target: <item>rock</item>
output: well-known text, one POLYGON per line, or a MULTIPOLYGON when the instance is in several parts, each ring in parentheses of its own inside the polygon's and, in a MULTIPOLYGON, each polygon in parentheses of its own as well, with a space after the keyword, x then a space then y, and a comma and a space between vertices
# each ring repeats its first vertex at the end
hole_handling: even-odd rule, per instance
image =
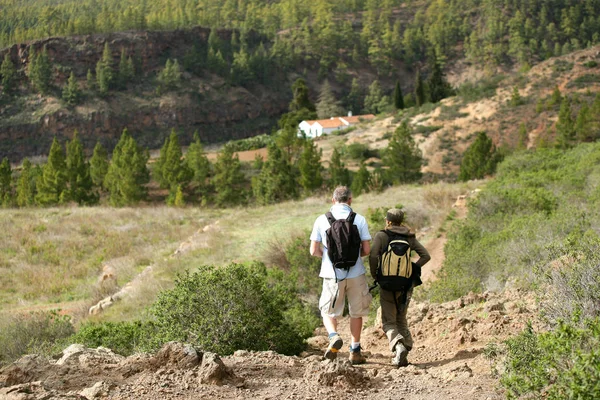
POLYGON ((51 365, 47 359, 39 355, 26 355, 13 363, 0 370, 0 380, 4 386, 9 387, 15 385, 23 384, 31 382, 35 380, 39 380, 41 375, 48 374, 51 367, 51 365))
POLYGON ((369 384, 369 378, 365 374, 363 369, 355 368, 348 359, 338 359, 333 361, 323 361, 319 363, 315 362, 307 365, 304 376, 304 380, 308 383, 312 383, 316 382, 324 386, 337 386, 347 388, 353 388, 369 384))
POLYGON ((202 359, 202 362, 199 373, 199 379, 200 383, 221 386, 225 384, 231 384, 236 387, 244 387, 244 380, 235 376, 233 372, 225 365, 217 354, 213 353, 205 353, 202 359))
POLYGON ((484 309, 486 312, 497 311, 503 312, 505 309, 504 303, 498 300, 493 300, 487 302, 484 309))
POLYGON ((57 365, 62 365, 73 356, 83 353, 86 349, 84 345, 78 344, 73 344, 69 346, 62 352, 62 357, 57 361, 56 362, 57 365))
POLYGON ((200 364, 202 354, 197 352, 197 351, 192 345, 175 342, 168 342, 158 352, 151 363, 157 367, 165 367, 172 366, 181 369, 190 369, 195 367, 200 364))
POLYGON ((79 396, 80 395, 89 400, 91 400, 100 397, 106 396, 110 390, 111 385, 102 381, 100 381, 95 383, 92 387, 86 388, 79 392, 79 396))

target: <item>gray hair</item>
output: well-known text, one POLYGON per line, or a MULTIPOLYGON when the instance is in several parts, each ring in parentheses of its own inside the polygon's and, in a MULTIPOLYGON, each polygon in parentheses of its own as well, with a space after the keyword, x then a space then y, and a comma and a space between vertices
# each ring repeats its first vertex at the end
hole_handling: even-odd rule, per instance
POLYGON ((336 187, 333 193, 333 200, 339 203, 347 203, 352 197, 352 193, 350 189, 346 186, 340 186, 336 187))

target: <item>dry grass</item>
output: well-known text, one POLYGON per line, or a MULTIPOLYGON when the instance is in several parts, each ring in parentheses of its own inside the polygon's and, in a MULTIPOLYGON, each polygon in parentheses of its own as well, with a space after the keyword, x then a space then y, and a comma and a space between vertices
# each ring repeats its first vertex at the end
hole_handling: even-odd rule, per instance
MULTIPOLYGON (((261 207, 216 210, 182 209, 164 207, 115 209, 99 207, 95 208, 66 208, 0 211, 0 229, 7 233, 0 244, 0 304, 7 309, 36 308, 48 303, 69 302, 79 305, 79 313, 83 314, 91 303, 107 293, 98 281, 99 275, 107 265, 116 273, 118 286, 122 286, 131 280, 148 265, 152 265, 153 273, 141 280, 129 293, 126 300, 118 302, 101 315, 101 319, 120 320, 140 317, 142 310, 152 303, 160 290, 171 287, 176 276, 181 271, 194 269, 201 265, 265 260, 275 241, 285 241, 311 230, 316 217, 330 209, 330 195, 326 193, 320 196, 261 207), (210 223, 217 227, 203 233, 201 239, 206 245, 172 256, 181 243, 210 223)), ((382 193, 370 193, 356 197, 352 205, 356 212, 367 215, 370 209, 403 205, 414 228, 427 228, 428 236, 421 239, 426 246, 449 213, 456 197, 469 191, 475 184, 441 184, 401 186, 390 188, 382 193)), ((308 252, 309 238, 306 234, 306 251, 308 252)), ((372 226, 370 231, 374 232, 381 227, 372 226)))
POLYGON ((177 209, 164 207, 115 209, 99 207, 95 208, 62 208, 0 211, 0 228, 3 233, 0 243, 0 302, 4 308, 25 307, 41 303, 61 302, 94 298, 95 284, 104 264, 119 259, 113 266, 119 286, 126 283, 150 262, 175 250, 180 242, 197 230, 209 216, 195 209, 177 209))

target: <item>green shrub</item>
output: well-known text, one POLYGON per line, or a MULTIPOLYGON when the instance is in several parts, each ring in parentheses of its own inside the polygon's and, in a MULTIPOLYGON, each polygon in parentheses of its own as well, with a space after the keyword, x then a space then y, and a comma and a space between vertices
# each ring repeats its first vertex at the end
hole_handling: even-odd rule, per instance
POLYGON ((500 82, 505 79, 505 76, 499 74, 487 79, 483 79, 475 83, 468 82, 460 86, 457 90, 457 95, 461 97, 466 102, 474 102, 485 98, 489 98, 495 95, 500 82))
POLYGON ((587 322, 583 328, 578 328, 571 324, 561 322, 554 331, 536 334, 530 326, 519 335, 505 342, 506 353, 505 370, 501 377, 500 382, 506 389, 507 398, 511 399, 526 395, 532 395, 536 398, 543 398, 551 400, 568 399, 596 399, 600 397, 600 321, 596 320, 587 322))
POLYGON ((34 353, 46 355, 50 355, 62 341, 72 335, 74 330, 69 317, 61 315, 54 310, 47 312, 37 312, 12 316, 4 316, 0 322, 0 365, 7 364, 26 354, 30 354, 34 353))
POLYGON ((169 341, 182 341, 190 343, 201 349, 222 354, 231 354, 238 349, 255 350, 272 350, 285 354, 296 354, 303 349, 303 336, 298 327, 291 325, 284 313, 296 304, 290 304, 290 299, 295 293, 282 293, 281 286, 270 282, 266 268, 261 264, 243 265, 231 264, 223 267, 202 266, 197 272, 180 275, 177 279, 174 288, 160 293, 151 311, 157 329, 156 334, 151 340, 155 348, 169 341))
POLYGON ((89 348, 104 347, 109 348, 115 352, 122 355, 127 356, 132 354, 136 351, 148 349, 144 345, 151 333, 150 324, 135 321, 133 322, 115 322, 87 323, 81 326, 77 333, 70 338, 69 342, 82 344, 89 348))
POLYGON ((308 294, 314 296, 320 294, 321 284, 321 280, 319 277, 321 259, 310 255, 307 246, 308 241, 306 239, 311 234, 307 230, 305 235, 296 237, 292 239, 285 249, 285 254, 290 266, 290 275, 286 279, 296 282, 296 289, 302 294, 308 294))
POLYGON ((370 152, 368 146, 361 143, 353 143, 345 146, 346 153, 350 159, 361 161, 369 158, 370 152))
MULTIPOLYGON (((598 233, 591 228, 600 224, 600 216, 596 211, 599 202, 600 144, 584 144, 566 152, 548 149, 513 154, 499 165, 496 176, 475 199, 469 203, 469 213, 466 219, 453 226, 449 233, 445 251, 446 257, 438 279, 430 285, 426 293, 433 301, 447 301, 466 294, 470 291, 480 291, 488 289, 500 289, 508 279, 520 285, 544 284, 549 283, 541 278, 549 274, 553 279, 553 285, 561 284, 564 289, 556 293, 557 298, 562 298, 562 314, 566 315, 573 311, 575 306, 586 308, 598 298, 594 274, 585 271, 598 269, 591 267, 596 259, 591 253, 596 252, 598 233), (574 260, 587 260, 579 268, 576 263, 563 271, 565 275, 550 274, 553 264, 560 257, 571 253, 574 260), (580 288, 568 281, 586 281, 587 288, 580 288), (585 245, 575 246, 585 234, 589 237, 585 245), (572 253, 566 252, 566 247, 571 247, 572 253)), ((585 316, 597 316, 590 312, 585 316)))
POLYGON ((421 125, 416 125, 415 128, 415 133, 421 134, 425 137, 427 137, 432 133, 444 127, 443 126, 429 125, 431 126, 421 125))
POLYGON ((600 75, 596 74, 585 74, 578 77, 571 81, 567 84, 567 88, 582 88, 589 87, 591 83, 592 84, 600 82, 600 75))
POLYGON ((273 142, 273 137, 266 134, 262 134, 248 138, 228 142, 227 146, 231 147, 232 151, 236 152, 254 150, 262 148, 266 148, 269 144, 273 142))
POLYGON ((600 257, 600 239, 594 231, 589 230, 585 232, 574 230, 563 242, 549 247, 548 259, 552 262, 542 262, 538 268, 539 275, 543 277, 543 289, 541 305, 542 314, 548 322, 555 323, 559 320, 568 320, 574 315, 579 315, 584 319, 600 318, 600 257))

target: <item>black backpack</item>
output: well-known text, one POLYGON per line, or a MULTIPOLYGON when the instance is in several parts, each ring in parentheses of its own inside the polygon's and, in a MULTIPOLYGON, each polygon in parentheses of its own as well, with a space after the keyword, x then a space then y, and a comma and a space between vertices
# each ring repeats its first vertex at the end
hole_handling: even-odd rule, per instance
POLYGON ((350 212, 349 216, 345 219, 336 220, 333 216, 331 212, 325 214, 331 226, 326 232, 328 251, 328 255, 334 267, 347 270, 356 264, 360 254, 361 244, 360 234, 357 227, 353 222, 357 213, 350 212))
POLYGON ((405 292, 409 290, 413 283, 413 268, 413 264, 410 259, 411 250, 407 236, 395 234, 389 231, 382 231, 387 234, 389 241, 387 248, 381 255, 379 259, 379 264, 377 272, 377 281, 380 287, 385 290, 395 292, 405 292))

